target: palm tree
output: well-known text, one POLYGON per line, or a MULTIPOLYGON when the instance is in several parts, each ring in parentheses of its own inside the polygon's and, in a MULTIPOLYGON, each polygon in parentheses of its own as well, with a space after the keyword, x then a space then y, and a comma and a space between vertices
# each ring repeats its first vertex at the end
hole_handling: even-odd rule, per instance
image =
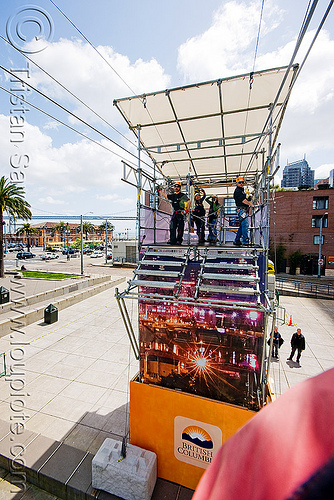
POLYGON ((30 209, 30 205, 24 198, 25 194, 23 188, 11 182, 3 176, 0 178, 0 278, 4 277, 4 259, 3 236, 3 224, 4 226, 3 216, 5 212, 16 220, 17 219, 29 220, 32 216, 30 209))
MULTIPOLYGON (((106 223, 105 223, 98 225, 98 229, 100 233, 101 239, 102 237, 102 233, 105 232, 106 228, 106 223)), ((108 221, 107 222, 107 232, 111 232, 114 230, 114 226, 108 221)))
POLYGON ((29 252, 30 250, 30 246, 31 246, 29 237, 36 234, 39 234, 39 229, 36 228, 29 223, 25 223, 17 230, 16 235, 25 235, 27 240, 27 248, 29 252))
POLYGON ((54 225, 52 229, 60 234, 61 239, 61 241, 63 236, 64 246, 65 249, 65 236, 66 226, 67 226, 65 222, 64 221, 60 221, 58 224, 54 225))
POLYGON ((86 242, 88 239, 88 234, 94 232, 95 228, 94 227, 90 222, 86 221, 84 222, 83 223, 83 232, 85 233, 86 237, 86 242))

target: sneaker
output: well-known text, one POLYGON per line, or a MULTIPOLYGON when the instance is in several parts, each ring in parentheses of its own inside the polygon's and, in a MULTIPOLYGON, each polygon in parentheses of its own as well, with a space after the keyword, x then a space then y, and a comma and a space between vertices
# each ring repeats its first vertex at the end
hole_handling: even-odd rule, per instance
POLYGON ((237 246, 241 246, 242 245, 240 241, 239 242, 233 241, 233 245, 237 246))

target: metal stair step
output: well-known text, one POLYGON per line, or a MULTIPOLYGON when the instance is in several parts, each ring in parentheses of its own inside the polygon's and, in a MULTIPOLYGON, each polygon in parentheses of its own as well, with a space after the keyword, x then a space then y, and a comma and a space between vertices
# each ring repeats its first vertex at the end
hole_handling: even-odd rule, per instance
POLYGON ((179 277, 180 272, 174 271, 152 270, 147 270, 137 269, 139 270, 135 270, 135 274, 138 275, 144 275, 148 276, 148 275, 164 277, 175 277, 175 278, 179 277))
POLYGON ((182 261, 177 262, 173 261, 154 260, 143 260, 139 262, 140 266, 145 265, 149 265, 160 266, 164 265, 165 266, 176 266, 180 267, 182 266, 184 262, 182 261))
POLYGON ((261 293, 260 292, 252 288, 248 288, 234 287, 227 286, 205 285, 201 285, 199 291, 200 292, 206 291, 209 292, 217 292, 233 294, 248 295, 258 295, 261 293))
POLYGON ((247 270, 258 270, 260 267, 254 264, 240 264, 224 262, 218 263, 214 263, 206 262, 206 267, 212 268, 225 269, 247 270))
POLYGON ((178 251, 173 252, 169 252, 159 251, 161 252, 155 251, 149 251, 145 252, 144 257, 147 256, 168 256, 182 258, 185 254, 185 250, 177 252, 178 251))
POLYGON ((251 282, 253 281, 258 282, 260 277, 256 277, 251 275, 230 274, 216 273, 206 273, 206 272, 202 275, 203 279, 221 280, 228 281, 247 281, 251 282))
POLYGON ((164 288, 173 289, 178 283, 174 282, 154 281, 142 280, 138 280, 134 279, 127 282, 131 285, 132 285, 150 288, 164 288))

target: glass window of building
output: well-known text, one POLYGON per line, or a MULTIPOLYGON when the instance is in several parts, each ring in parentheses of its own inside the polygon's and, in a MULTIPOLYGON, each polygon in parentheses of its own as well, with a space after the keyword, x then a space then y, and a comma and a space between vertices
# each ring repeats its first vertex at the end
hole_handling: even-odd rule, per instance
POLYGON ((225 198, 224 201, 224 214, 227 215, 236 215, 236 207, 235 203, 234 198, 225 198))
MULTIPOLYGON (((315 235, 313 239, 314 239, 314 243, 315 245, 319 245, 320 239, 320 235, 315 235)), ((324 235, 322 235, 321 242, 321 244, 324 244, 324 235)))
POLYGON ((313 209, 328 209, 328 197, 313 197, 313 209))
POLYGON ((314 215, 316 216, 312 216, 312 227, 315 228, 320 228, 321 224, 321 218, 322 220, 322 226, 323 228, 327 228, 328 226, 328 215, 322 216, 314 215))

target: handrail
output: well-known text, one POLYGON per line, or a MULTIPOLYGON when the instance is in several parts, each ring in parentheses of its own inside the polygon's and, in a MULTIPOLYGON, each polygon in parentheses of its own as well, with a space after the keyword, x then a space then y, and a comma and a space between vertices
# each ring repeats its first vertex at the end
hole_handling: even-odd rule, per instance
POLYGON ((281 292, 285 290, 290 292, 293 291, 301 295, 306 293, 311 294, 315 297, 324 297, 334 298, 334 285, 331 283, 321 283, 317 282, 294 279, 276 276, 276 288, 281 292))

